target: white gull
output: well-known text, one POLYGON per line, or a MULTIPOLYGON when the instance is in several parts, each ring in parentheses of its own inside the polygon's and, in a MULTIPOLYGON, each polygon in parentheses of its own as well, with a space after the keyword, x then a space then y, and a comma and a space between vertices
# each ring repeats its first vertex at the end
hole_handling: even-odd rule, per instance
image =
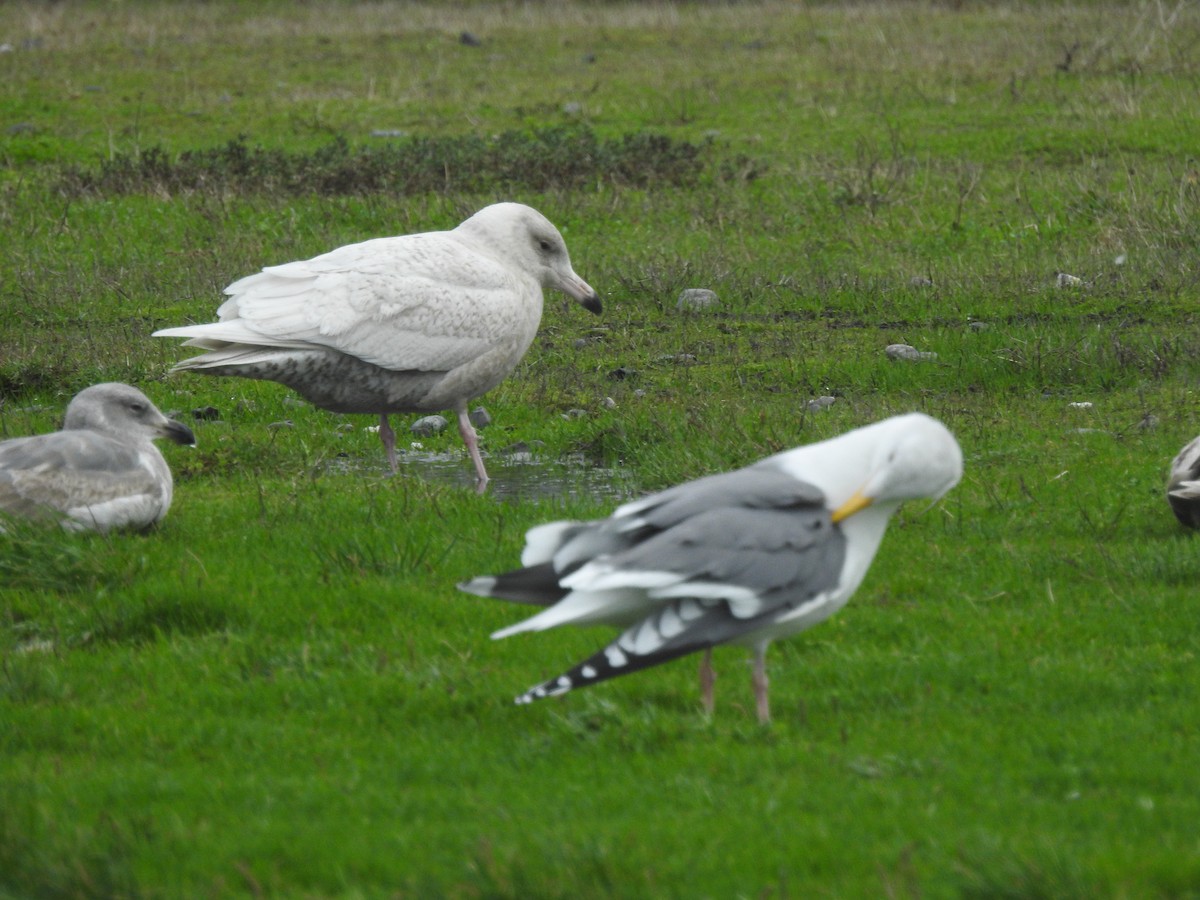
POLYGON ((454 411, 481 488, 489 480, 467 412, 468 402, 496 386, 510 374, 530 347, 541 321, 544 288, 560 289, 595 314, 602 310, 598 294, 574 272, 564 240, 554 225, 535 209, 516 203, 499 203, 485 207, 452 230, 382 238, 345 246, 311 259, 269 267, 229 285, 215 323, 156 330, 155 336, 190 338, 184 343, 210 352, 178 363, 172 370, 273 380, 293 388, 316 406, 336 412, 379 414, 381 437, 392 472, 397 469, 395 437, 387 419, 389 413, 454 411))

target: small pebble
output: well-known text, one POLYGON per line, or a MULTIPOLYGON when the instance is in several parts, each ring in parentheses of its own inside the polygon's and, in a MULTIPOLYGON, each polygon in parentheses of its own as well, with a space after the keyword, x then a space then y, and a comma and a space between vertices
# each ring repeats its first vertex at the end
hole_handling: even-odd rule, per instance
POLYGON ((267 427, 270 430, 286 429, 295 428, 293 420, 281 420, 275 422, 269 423, 267 427))
POLYGON ((194 419, 204 421, 210 421, 220 418, 220 411, 215 407, 209 406, 192 409, 191 413, 194 419))
POLYGON ((629 369, 625 367, 619 367, 608 374, 609 380, 624 380, 636 378, 638 374, 636 370, 629 369))
POLYGON ((986 330, 990 328, 990 323, 979 321, 972 321, 967 324, 969 329, 977 332, 986 330))
POLYGON ((832 396, 824 395, 808 401, 807 408, 810 412, 817 412, 825 409, 836 403, 836 398, 832 396))
POLYGON ((482 45, 482 40, 469 31, 462 31, 459 37, 460 44, 472 47, 478 47, 482 45))
POLYGON ((585 349, 590 343, 586 338, 577 338, 573 343, 574 349, 579 350, 585 349))
POLYGON ((1142 417, 1137 426, 1138 429, 1144 431, 1148 431, 1156 429, 1159 424, 1159 418, 1155 415, 1148 413, 1142 417))
POLYGON ((1056 281, 1057 287, 1062 288, 1075 286, 1079 286, 1083 283, 1081 278, 1067 273, 1061 272, 1057 274, 1056 281))
POLYGON ((929 278, 925 276, 914 276, 909 279, 909 286, 916 288, 930 287, 933 286, 933 281, 929 278))
POLYGON ((410 432, 415 435, 421 437, 428 437, 439 433, 447 427, 448 422, 442 415, 431 415, 419 419, 410 426, 410 432))
POLYGON ((475 428, 480 429, 486 428, 493 421, 487 409, 481 406, 476 408, 469 413, 469 419, 471 423, 475 428))
POLYGON ((1089 409, 1093 408, 1094 403, 1087 401, 1080 401, 1076 402, 1069 402, 1067 407, 1075 409, 1089 409))
POLYGON ((713 291, 708 289, 691 288, 682 290, 678 296, 677 303, 677 310, 683 311, 688 310, 696 311, 706 309, 718 305, 719 301, 717 294, 713 291))
POLYGON ((616 401, 610 397, 605 397, 602 402, 602 406, 606 409, 615 409, 617 405, 616 401))
POLYGON ((582 103, 575 101, 571 101, 563 104, 562 111, 565 115, 572 116, 577 116, 581 115, 583 111, 583 107, 582 103))
POLYGON ((572 408, 562 414, 562 418, 568 420, 587 416, 588 414, 586 410, 576 408, 572 408))

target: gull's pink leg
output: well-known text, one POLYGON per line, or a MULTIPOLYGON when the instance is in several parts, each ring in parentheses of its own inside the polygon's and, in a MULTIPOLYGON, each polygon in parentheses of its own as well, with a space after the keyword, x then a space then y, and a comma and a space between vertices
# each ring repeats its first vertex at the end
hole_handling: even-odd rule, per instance
POLYGON ((485 488, 489 479, 478 448, 478 442, 476 433, 470 421, 465 405, 456 410, 461 437, 468 450, 474 464, 477 476, 477 488, 481 493, 485 488))
POLYGON ((770 720, 768 688, 769 690, 769 680, 766 672, 765 661, 767 645, 763 644, 756 647, 754 658, 753 681, 757 713, 760 724, 767 724, 770 720))
POLYGON ((707 647, 702 656, 699 669, 702 705, 706 714, 712 715, 715 706, 714 697, 715 674, 712 664, 712 649, 707 647))
POLYGON ((384 447, 390 469, 393 474, 398 471, 398 462, 395 445, 395 434, 388 421, 387 414, 380 414, 380 420, 379 433, 381 441, 384 447))

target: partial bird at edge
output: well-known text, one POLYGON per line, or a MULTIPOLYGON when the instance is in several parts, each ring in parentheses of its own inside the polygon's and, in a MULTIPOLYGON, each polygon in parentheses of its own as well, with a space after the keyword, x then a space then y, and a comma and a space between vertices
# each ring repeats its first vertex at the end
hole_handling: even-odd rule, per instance
POLYGON ((1184 447, 1174 459, 1170 467, 1166 492, 1168 502, 1179 523, 1191 528, 1200 528, 1200 437, 1197 437, 1184 447))

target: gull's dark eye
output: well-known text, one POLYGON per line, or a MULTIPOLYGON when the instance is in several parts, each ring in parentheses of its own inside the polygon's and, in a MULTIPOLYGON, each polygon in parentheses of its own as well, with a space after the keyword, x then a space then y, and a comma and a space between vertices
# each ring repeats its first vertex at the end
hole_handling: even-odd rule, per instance
POLYGON ((147 408, 146 405, 138 401, 131 401, 128 407, 136 414, 141 414, 145 412, 147 408))
POLYGON ((552 249, 552 243, 548 240, 543 238, 539 240, 539 245, 540 249, 544 252, 550 252, 552 249))

